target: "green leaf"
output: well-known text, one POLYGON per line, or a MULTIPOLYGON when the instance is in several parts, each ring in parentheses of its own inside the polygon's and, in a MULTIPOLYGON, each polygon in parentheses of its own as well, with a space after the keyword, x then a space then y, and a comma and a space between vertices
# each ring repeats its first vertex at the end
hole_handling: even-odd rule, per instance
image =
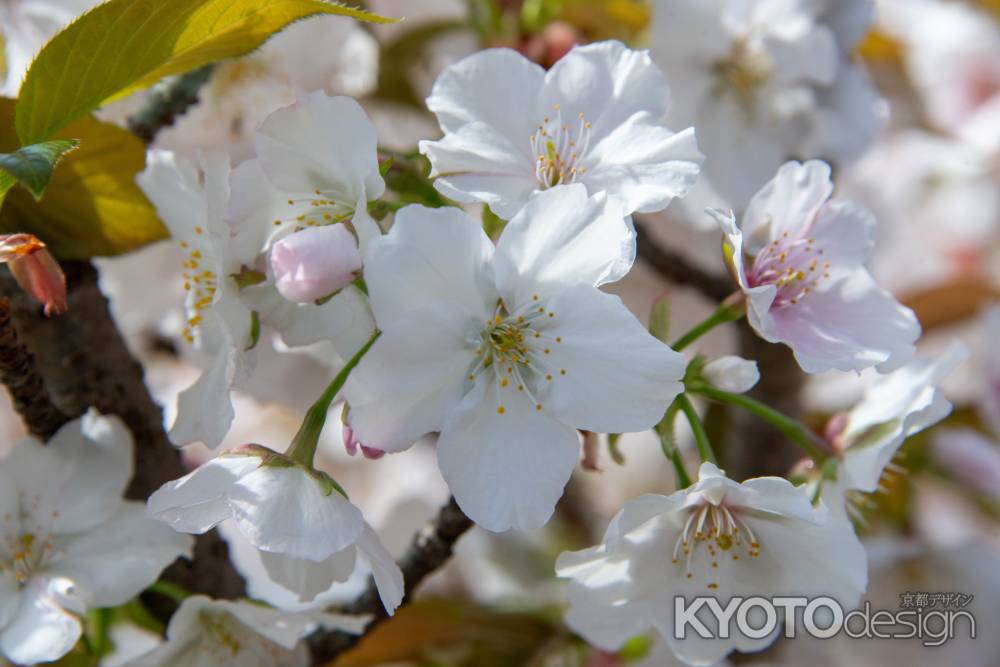
POLYGON ((0 179, 0 190, 3 194, 12 186, 14 181, 18 182, 30 191, 36 200, 40 200, 52 176, 54 169, 63 156, 77 147, 80 143, 75 139, 49 141, 23 147, 14 152, 0 154, 0 169, 6 178, 0 179))
MULTIPOLYGON (((368 12, 320 0, 142 0, 110 0, 89 11, 57 35, 43 49, 33 63, 20 90, 17 112, 17 133, 24 145, 46 140, 75 119, 112 100, 151 85, 165 77, 180 74, 214 61, 242 56, 258 48, 266 39, 294 21, 321 14, 340 15, 366 21, 385 23, 395 21, 368 12)), ((316 44, 318 50, 330 45, 316 44)))
POLYGON ((650 314, 649 327, 650 333, 655 337, 665 343, 669 343, 669 334, 671 314, 669 301, 668 297, 664 296, 655 301, 650 314))
MULTIPOLYGON (((71 124, 57 138, 80 138, 80 147, 65 157, 53 174, 43 199, 37 202, 24 188, 14 188, 9 191, 0 214, 0 232, 26 232, 37 235, 59 259, 88 259, 94 256, 120 254, 168 236, 153 208, 135 182, 135 177, 145 167, 145 145, 127 130, 86 117, 71 124)), ((14 101, 0 98, 0 152, 17 150, 18 142, 13 129, 14 101)))

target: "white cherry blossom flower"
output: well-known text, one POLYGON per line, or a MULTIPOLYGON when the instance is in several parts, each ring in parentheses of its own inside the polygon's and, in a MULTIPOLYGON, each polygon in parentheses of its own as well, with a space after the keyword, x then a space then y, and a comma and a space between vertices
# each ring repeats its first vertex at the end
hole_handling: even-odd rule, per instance
MULTIPOLYGON (((857 603, 867 584, 866 555, 849 522, 812 503, 806 490, 778 477, 754 478, 740 484, 727 478, 714 464, 702 463, 696 484, 669 496, 647 494, 627 503, 611 522, 601 545, 580 551, 562 553, 555 564, 558 576, 569 578, 567 626, 604 650, 616 650, 628 639, 653 627, 685 663, 701 665, 715 664, 733 650, 748 651, 760 650, 775 639, 777 634, 754 640, 736 631, 727 639, 700 639, 690 628, 685 639, 674 637, 675 598, 712 595, 724 606, 734 596, 829 595, 849 609, 857 603)), ((717 626, 706 618, 706 627, 713 632, 717 626)))
POLYGON ((368 241, 380 233, 367 211, 366 191, 378 196, 384 188, 376 161, 374 130, 356 102, 343 98, 330 98, 320 91, 269 117, 258 135, 260 160, 248 160, 231 173, 228 156, 218 151, 201 155, 201 169, 177 154, 152 150, 138 181, 185 254, 184 267, 187 319, 184 337, 199 350, 211 356, 212 362, 196 383, 181 394, 170 439, 180 446, 197 440, 217 448, 235 418, 230 392, 253 373, 255 337, 261 324, 277 331, 288 346, 303 346, 327 339, 342 358, 350 358, 370 336, 375 325, 365 297, 355 286, 346 286, 330 299, 303 303, 283 297, 267 255, 276 240, 307 228, 334 222, 351 225, 363 253, 368 241), (273 169, 276 181, 269 180, 267 169, 273 169))
POLYGON ((827 437, 837 454, 836 480, 824 484, 823 495, 831 509, 838 512, 841 508, 853 511, 858 494, 872 493, 880 489, 880 481, 886 468, 899 470, 890 462, 906 439, 942 420, 951 412, 952 406, 939 387, 941 381, 969 355, 961 343, 954 343, 943 356, 936 358, 915 358, 894 372, 880 377, 867 389, 858 404, 847 413, 835 416, 827 426, 827 437))
POLYGON ((860 67, 850 57, 871 20, 872 0, 761 0, 749 3, 744 0, 656 0, 650 46, 656 63, 662 68, 673 88, 676 101, 667 120, 675 126, 695 125, 700 146, 708 158, 702 183, 710 185, 729 206, 740 210, 788 157, 808 158, 823 156, 840 162, 858 157, 879 129, 877 96, 860 67))
POLYGON ((81 635, 83 615, 90 609, 122 605, 156 580, 163 569, 179 557, 189 555, 192 541, 145 517, 141 503, 122 501, 122 495, 132 474, 132 439, 119 419, 91 412, 59 429, 46 446, 31 437, 21 441, 0 464, 0 656, 20 665, 57 660, 71 650, 81 635))
POLYGON ((595 288, 621 278, 634 262, 634 240, 618 203, 601 193, 588 198, 585 186, 576 184, 551 189, 536 196, 506 227, 495 247, 475 220, 454 209, 403 208, 389 234, 373 243, 366 260, 365 275, 376 320, 383 333, 348 380, 347 396, 354 435, 363 444, 392 453, 406 449, 425 433, 441 431, 437 446, 439 466, 460 506, 475 522, 492 531, 534 528, 546 523, 579 457, 578 429, 606 432, 640 432, 656 423, 680 389, 685 366, 681 356, 651 336, 617 298, 595 288))
POLYGON ((167 631, 167 641, 156 649, 125 663, 125 667, 290 667, 306 667, 311 664, 307 650, 301 640, 308 634, 322 627, 358 634, 364 630, 367 618, 312 612, 283 612, 245 601, 213 600, 200 594, 186 598, 171 618, 167 631))
POLYGON ((790 346, 803 370, 812 373, 833 369, 844 371, 876 366, 883 372, 899 367, 912 353, 921 329, 912 311, 898 303, 892 295, 877 286, 865 266, 874 246, 875 221, 870 213, 849 201, 830 199, 833 189, 829 165, 818 161, 804 163, 790 162, 783 165, 774 178, 752 200, 739 226, 734 215, 710 210, 725 232, 724 248, 728 264, 747 300, 748 321, 762 339, 790 346))
POLYGON ((0 65, 5 63, 6 68, 0 67, 0 96, 16 97, 25 73, 36 55, 50 38, 84 12, 97 4, 100 0, 3 0, 0 4, 0 43, 3 49, 0 65))
POLYGON ((426 104, 436 114, 445 136, 440 141, 421 141, 419 150, 430 158, 437 190, 461 202, 485 202, 501 218, 510 219, 534 194, 561 184, 582 183, 590 194, 605 191, 623 201, 625 213, 659 211, 692 188, 702 160, 691 129, 675 133, 662 124, 670 101, 670 88, 645 51, 634 51, 613 40, 575 48, 547 71, 511 49, 494 49, 478 52, 443 70, 426 104))
POLYGON ((703 377, 712 385, 725 391, 738 394, 747 392, 755 386, 760 378, 760 373, 756 362, 733 355, 729 355, 714 360, 706 364, 702 371, 703 377))
POLYGON ((259 551, 265 568, 273 581, 308 602, 351 575, 358 555, 362 555, 370 564, 385 608, 391 614, 401 601, 403 594, 402 574, 358 509, 346 499, 332 480, 323 473, 307 470, 281 455, 260 446, 248 445, 224 453, 180 479, 167 483, 149 498, 147 506, 149 515, 165 522, 178 531, 197 534, 206 532, 225 520, 233 518, 240 531, 259 551))
POLYGON ((151 151, 147 156, 147 166, 137 181, 156 208, 159 215, 185 254, 183 270, 187 318, 183 336, 198 350, 212 356, 211 365, 192 386, 181 393, 178 399, 177 416, 170 432, 171 440, 179 446, 200 440, 210 447, 219 446, 235 415, 230 395, 231 388, 247 378, 253 371, 254 356, 251 352, 253 320, 251 309, 241 300, 239 286, 231 277, 241 270, 231 251, 231 233, 225 219, 229 196, 229 164, 227 156, 217 151, 201 155, 200 169, 183 157, 164 151, 151 151))

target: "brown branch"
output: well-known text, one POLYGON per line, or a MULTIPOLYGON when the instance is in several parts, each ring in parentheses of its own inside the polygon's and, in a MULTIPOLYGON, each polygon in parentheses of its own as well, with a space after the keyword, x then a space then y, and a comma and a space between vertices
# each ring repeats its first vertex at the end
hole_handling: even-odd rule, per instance
MULTIPOLYGON (((434 519, 415 535, 410 545, 398 564, 403 573, 405 596, 402 604, 407 604, 411 599, 413 593, 426 577, 438 569, 452 556, 455 543, 474 524, 462 511, 452 497, 434 519)), ((353 635, 341 632, 318 632, 309 639, 314 664, 324 664, 357 644, 364 635, 353 635)), ((366 591, 353 601, 341 609, 342 614, 373 615, 373 619, 364 632, 370 632, 374 627, 388 618, 379 598, 374 582, 370 580, 366 591)))
POLYGON ((213 69, 213 65, 208 65, 179 76, 153 89, 146 105, 127 119, 128 129, 147 143, 151 143, 160 130, 171 125, 193 105, 198 102, 200 89, 209 79, 213 69))
POLYGON ((715 302, 721 302, 735 290, 734 286, 727 276, 712 273, 703 269, 679 253, 659 246, 647 233, 637 226, 637 256, 667 280, 679 286, 691 287, 715 302))
POLYGON ((41 376, 36 369, 33 356, 21 342, 11 319, 11 307, 9 299, 3 298, 0 301, 0 380, 8 389, 15 409, 22 418, 28 431, 44 442, 53 436, 70 418, 54 404, 41 376))
MULTIPOLYGON (((80 416, 91 406, 103 413, 119 415, 135 439, 135 473, 126 492, 126 498, 143 501, 162 484, 186 474, 179 452, 170 442, 163 428, 161 411, 144 384, 143 369, 130 353, 110 313, 107 300, 99 290, 96 269, 88 262, 63 262, 67 278, 69 311, 58 317, 46 318, 41 315, 40 307, 19 290, 7 272, 0 272, 0 291, 8 296, 12 305, 10 312, 25 345, 37 360, 36 368, 55 406, 67 416, 80 416)), ((244 582, 231 564, 225 543, 214 532, 197 538, 194 561, 177 562, 163 574, 165 578, 190 590, 221 598, 234 598, 244 595, 244 582)), ((172 609, 156 608, 157 614, 166 619, 172 609)))

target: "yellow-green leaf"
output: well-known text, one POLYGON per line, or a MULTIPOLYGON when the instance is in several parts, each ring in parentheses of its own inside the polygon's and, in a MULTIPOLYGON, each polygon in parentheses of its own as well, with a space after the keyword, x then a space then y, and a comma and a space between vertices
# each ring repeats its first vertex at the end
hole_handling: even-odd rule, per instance
MULTIPOLYGON (((212 62, 244 55, 256 49, 270 36, 294 21, 320 14, 341 15, 372 22, 390 22, 394 21, 362 10, 320 0, 110 0, 89 11, 57 35, 46 45, 33 63, 21 88, 17 111, 17 132, 24 145, 46 140, 73 120, 109 101, 150 85, 169 75, 179 74, 212 62)), ((327 44, 316 44, 317 50, 331 47, 327 44)))
POLYGON ((14 181, 18 182, 30 191, 36 200, 40 200, 56 166, 63 156, 77 147, 79 142, 75 139, 64 139, 44 142, 23 147, 11 153, 0 153, 0 172, 10 178, 0 178, 0 195, 4 194, 12 186, 14 181))
MULTIPOLYGON (((151 205, 135 183, 135 177, 145 166, 145 146, 139 139, 121 128, 100 122, 89 116, 70 124, 57 138, 80 138, 80 147, 65 157, 52 177, 43 199, 39 203, 23 188, 10 189, 0 212, 0 232, 26 232, 34 234, 47 244, 57 257, 64 259, 86 259, 94 256, 119 254, 168 236, 151 205)), ((14 100, 0 99, 0 151, 13 151, 19 143, 13 129, 14 100)))

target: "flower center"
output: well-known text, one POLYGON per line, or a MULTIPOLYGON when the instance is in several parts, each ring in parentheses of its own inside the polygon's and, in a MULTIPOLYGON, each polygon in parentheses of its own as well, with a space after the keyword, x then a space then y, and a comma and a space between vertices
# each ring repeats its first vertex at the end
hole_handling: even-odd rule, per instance
POLYGON ((749 39, 743 38, 735 41, 728 57, 713 64, 712 69, 716 79, 715 92, 717 96, 733 95, 739 104, 748 112, 753 109, 760 91, 770 79, 774 72, 774 63, 768 54, 762 49, 751 46, 749 39))
POLYGON ((702 568, 699 578, 708 580, 707 587, 713 590, 718 589, 720 562, 728 559, 738 562, 742 557, 755 558, 760 556, 760 545, 749 526, 740 517, 738 511, 723 504, 716 505, 709 502, 704 502, 691 508, 683 529, 677 539, 673 552, 672 563, 676 565, 684 561, 684 576, 688 579, 694 579, 696 569, 702 568), (707 552, 707 557, 698 556, 701 551, 707 552))
POLYGON ((492 379, 497 383, 499 399, 497 414, 505 414, 506 408, 503 398, 506 392, 524 392, 540 412, 543 408, 542 403, 536 398, 541 390, 556 379, 567 375, 566 369, 556 368, 551 362, 551 354, 555 346, 563 342, 562 336, 550 336, 545 331, 557 321, 557 314, 543 305, 541 299, 536 293, 530 303, 510 313, 503 300, 499 300, 494 316, 486 325, 477 338, 476 361, 467 379, 474 382, 481 373, 492 373, 492 379))
POLYGON ((313 227, 327 225, 345 221, 352 217, 355 209, 354 205, 343 203, 349 198, 343 193, 333 190, 325 190, 315 189, 311 197, 289 198, 286 204, 294 210, 288 217, 275 219, 272 224, 276 227, 280 227, 285 224, 292 224, 297 232, 306 227, 313 227))
MULTIPOLYGON (((32 513, 23 509, 18 513, 8 513, 2 517, 2 533, 6 536, 0 544, 0 574, 8 572, 12 574, 19 587, 23 587, 29 580, 34 572, 39 571, 56 553, 54 542, 48 530, 37 521, 32 521, 32 513)), ((19 494, 20 507, 37 508, 40 501, 37 497, 30 503, 26 503, 23 494, 19 494)), ((58 518, 58 513, 53 513, 53 518, 58 518)))
POLYGON ((793 238, 786 231, 781 237, 771 242, 760 251, 754 259, 747 276, 748 284, 752 287, 763 285, 776 285, 777 293, 771 308, 780 308, 797 303, 820 285, 823 279, 830 278, 830 262, 821 259, 824 252, 823 248, 815 249, 815 239, 802 237, 793 238))
MULTIPOLYGON (((212 304, 217 288, 217 277, 214 271, 203 266, 206 260, 201 248, 202 244, 197 242, 192 243, 183 240, 178 243, 186 256, 183 265, 184 290, 188 293, 188 317, 183 330, 183 336, 188 343, 193 343, 193 333, 203 320, 203 312, 212 304)), ((194 232, 197 237, 204 237, 206 231, 200 226, 194 226, 194 232)))
POLYGON ((546 189, 557 185, 573 183, 579 175, 586 174, 587 168, 579 164, 589 145, 592 125, 586 121, 583 111, 578 114, 578 122, 572 124, 564 123, 560 104, 553 106, 554 116, 545 116, 530 140, 536 163, 536 178, 541 188, 546 189))

